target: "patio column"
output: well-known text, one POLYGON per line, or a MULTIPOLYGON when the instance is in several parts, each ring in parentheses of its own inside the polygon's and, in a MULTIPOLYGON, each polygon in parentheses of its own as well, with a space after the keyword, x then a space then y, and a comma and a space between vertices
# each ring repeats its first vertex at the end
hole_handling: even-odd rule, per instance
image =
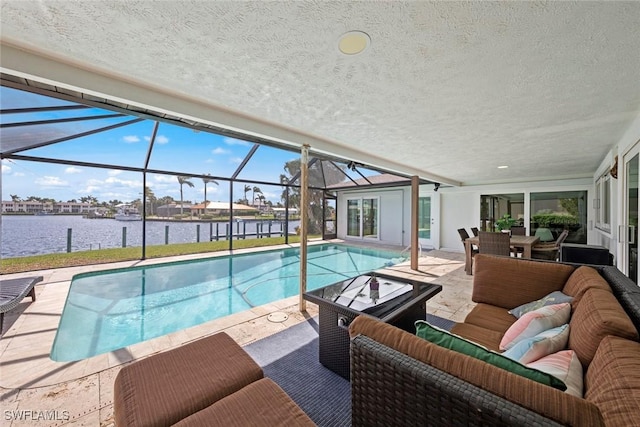
POLYGON ((308 158, 309 144, 303 144, 301 151, 300 174, 300 278, 299 301, 299 310, 302 312, 306 311, 306 302, 303 298, 303 294, 306 292, 307 284, 307 240, 308 208, 309 203, 308 198, 308 158))
POLYGON ((412 270, 418 270, 419 258, 419 185, 419 176, 412 176, 411 181, 411 262, 410 260, 412 270))

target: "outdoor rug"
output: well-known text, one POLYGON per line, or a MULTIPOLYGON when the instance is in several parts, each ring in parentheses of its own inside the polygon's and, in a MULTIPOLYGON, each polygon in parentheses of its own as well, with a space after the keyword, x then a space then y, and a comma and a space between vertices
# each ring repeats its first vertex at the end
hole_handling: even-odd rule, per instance
MULTIPOLYGON (((314 317, 304 322, 243 347, 263 369, 265 376, 270 378, 280 386, 319 427, 342 427, 351 425, 351 391, 349 382, 320 364, 318 360, 318 318, 314 317)), ((427 315, 427 320, 436 326, 449 330, 454 322, 435 316, 427 315)))

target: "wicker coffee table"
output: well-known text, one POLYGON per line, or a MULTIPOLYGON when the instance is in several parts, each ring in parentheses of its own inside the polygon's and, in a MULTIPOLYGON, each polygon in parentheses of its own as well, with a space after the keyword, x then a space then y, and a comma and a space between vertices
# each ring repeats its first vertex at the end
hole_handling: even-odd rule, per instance
POLYGON ((440 285, 381 274, 369 273, 344 280, 319 289, 307 292, 303 295, 304 299, 318 305, 319 309, 319 360, 324 366, 349 380, 350 374, 349 343, 348 326, 355 317, 362 314, 370 315, 415 334, 414 321, 426 319, 426 301, 442 290, 440 285), (374 275, 378 282, 377 290, 371 286, 371 280, 374 275))

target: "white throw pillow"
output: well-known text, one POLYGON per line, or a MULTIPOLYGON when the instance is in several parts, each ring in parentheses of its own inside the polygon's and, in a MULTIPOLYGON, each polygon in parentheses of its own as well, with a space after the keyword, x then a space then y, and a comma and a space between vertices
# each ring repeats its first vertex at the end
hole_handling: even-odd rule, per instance
POLYGON ((568 341, 569 333, 569 323, 564 325, 544 331, 533 337, 522 340, 518 342, 512 347, 503 353, 503 356, 508 357, 521 363, 526 364, 533 362, 541 358, 565 349, 568 341))
POLYGON ((508 350, 520 341, 534 336, 546 330, 560 326, 569 322, 571 311, 571 305, 568 303, 560 303, 562 304, 549 305, 525 314, 512 325, 505 333, 499 345, 500 350, 508 350))

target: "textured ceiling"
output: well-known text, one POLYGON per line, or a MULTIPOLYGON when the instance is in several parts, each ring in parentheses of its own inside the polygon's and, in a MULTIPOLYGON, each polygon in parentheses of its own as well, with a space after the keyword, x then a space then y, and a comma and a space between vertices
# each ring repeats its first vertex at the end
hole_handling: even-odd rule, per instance
MULTIPOLYGON (((352 150, 362 163, 393 170, 401 168, 457 185, 590 176, 640 111, 640 2, 336 2, 98 1, 1 1, 1 32, 2 44, 52 58, 108 77, 194 100, 252 122, 266 123, 305 135, 313 148, 316 139, 326 151, 352 150), (339 36, 352 29, 367 32, 372 42, 364 54, 345 57, 336 49, 339 36), (496 169, 506 163, 509 169, 496 169)), ((3 73, 23 72, 19 61, 0 58, 3 73)), ((48 70, 43 68, 29 77, 49 79, 48 70)))

